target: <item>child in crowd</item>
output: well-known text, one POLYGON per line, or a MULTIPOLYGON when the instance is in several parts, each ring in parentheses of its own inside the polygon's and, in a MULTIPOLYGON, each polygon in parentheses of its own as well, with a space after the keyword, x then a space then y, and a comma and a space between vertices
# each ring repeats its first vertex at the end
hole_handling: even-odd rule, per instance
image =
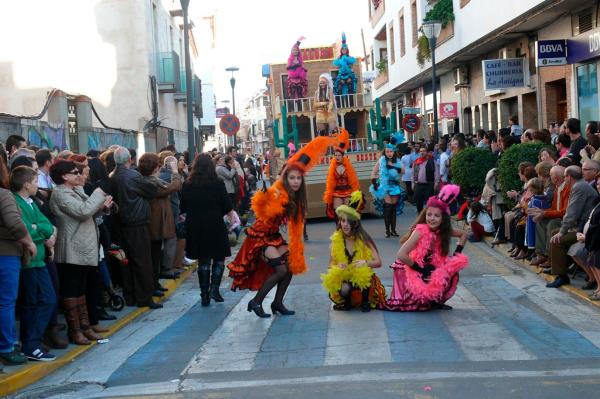
POLYGON ((44 261, 46 253, 45 246, 53 247, 56 237, 56 229, 41 212, 33 200, 38 188, 38 174, 31 167, 19 166, 13 170, 10 176, 10 188, 22 213, 22 218, 37 249, 35 256, 23 259, 20 277, 21 315, 20 328, 20 335, 22 344, 21 351, 28 359, 36 361, 55 361, 55 356, 49 353, 44 352, 41 345, 42 338, 56 305, 56 296, 48 270, 44 261))
POLYGON ((495 227, 492 218, 479 201, 473 201, 469 206, 469 210, 467 216, 467 221, 471 228, 471 232, 468 237, 469 242, 478 242, 482 240, 484 236, 492 236, 495 232, 495 227))
POLYGON ((228 229, 228 234, 234 233, 236 236, 236 240, 239 239, 239 236, 242 230, 241 221, 238 215, 235 210, 231 210, 229 213, 224 216, 224 220, 228 229))

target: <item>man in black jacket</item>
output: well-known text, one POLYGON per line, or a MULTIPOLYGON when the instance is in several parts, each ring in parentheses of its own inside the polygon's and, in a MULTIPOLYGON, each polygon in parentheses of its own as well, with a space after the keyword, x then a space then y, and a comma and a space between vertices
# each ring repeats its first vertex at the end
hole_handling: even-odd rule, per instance
POLYGON ((413 162, 413 171, 412 182, 414 193, 414 201, 417 209, 417 213, 420 213, 424 207, 429 197, 433 196, 439 184, 440 178, 439 167, 431 154, 432 148, 420 147, 419 158, 413 162))
POLYGON ((161 308, 162 305, 154 302, 152 296, 154 289, 151 253, 151 242, 147 226, 150 218, 150 208, 149 201, 155 197, 157 192, 156 186, 142 178, 141 174, 131 167, 131 156, 128 148, 120 147, 114 151, 114 158, 117 166, 110 176, 112 196, 120 208, 116 219, 121 235, 121 243, 128 259, 128 265, 123 268, 123 293, 128 306, 148 307, 152 309, 161 308))

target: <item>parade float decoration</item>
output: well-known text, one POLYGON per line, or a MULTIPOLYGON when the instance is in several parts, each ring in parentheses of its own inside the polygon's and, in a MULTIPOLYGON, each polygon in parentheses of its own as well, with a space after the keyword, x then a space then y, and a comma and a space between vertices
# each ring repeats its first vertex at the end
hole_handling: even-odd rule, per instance
POLYGON ((299 144, 297 122, 296 114, 291 117, 291 128, 289 130, 287 112, 287 107, 284 102, 281 107, 281 119, 275 119, 273 125, 273 133, 274 143, 276 147, 284 148, 284 155, 287 159, 289 155, 289 149, 288 144, 291 139, 295 147, 299 149, 299 144), (280 137, 279 121, 282 121, 283 128, 280 137))
POLYGON ((384 123, 382 119, 381 106, 381 101, 377 98, 375 101, 375 109, 371 109, 369 113, 370 115, 370 121, 367 125, 368 142, 371 144, 377 144, 379 148, 383 148, 383 140, 389 140, 392 135, 397 132, 396 122, 396 115, 395 111, 391 111, 390 117, 386 118, 384 123), (374 136, 373 132, 377 133, 374 136))

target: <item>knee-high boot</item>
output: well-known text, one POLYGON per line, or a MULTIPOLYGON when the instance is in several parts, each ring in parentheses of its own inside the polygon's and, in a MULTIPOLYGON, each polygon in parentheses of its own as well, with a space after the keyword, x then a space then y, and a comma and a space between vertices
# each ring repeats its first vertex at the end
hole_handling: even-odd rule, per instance
POLYGON ((396 210, 397 204, 390 204, 390 226, 391 236, 396 237, 400 236, 399 235, 396 231, 396 227, 397 215, 396 210))
POLYGON ((96 333, 91 327, 89 319, 87 306, 85 296, 77 297, 77 303, 78 307, 81 330, 83 334, 88 340, 93 341, 103 339, 103 336, 96 333))
POLYGON ((219 288, 221 283, 224 270, 224 264, 219 261, 214 261, 212 267, 212 271, 210 287, 210 297, 216 302, 224 302, 224 298, 220 295, 219 288))
POLYGON ((370 288, 366 288, 362 290, 362 294, 361 311, 364 312, 370 312, 371 309, 369 301, 369 296, 370 288))
POLYGON ((63 308, 65 313, 65 317, 68 327, 68 333, 69 341, 77 345, 90 345, 90 342, 82 333, 80 322, 79 308, 78 305, 78 298, 64 298, 62 301, 63 308))
POLYGON ((390 235, 390 223, 391 219, 390 212, 390 204, 385 203, 383 206, 383 214, 386 232, 386 238, 391 236, 390 235))
POLYGON ((210 282, 211 266, 207 264, 200 266, 197 271, 198 275, 199 283, 201 294, 201 306, 209 306, 210 302, 210 282))

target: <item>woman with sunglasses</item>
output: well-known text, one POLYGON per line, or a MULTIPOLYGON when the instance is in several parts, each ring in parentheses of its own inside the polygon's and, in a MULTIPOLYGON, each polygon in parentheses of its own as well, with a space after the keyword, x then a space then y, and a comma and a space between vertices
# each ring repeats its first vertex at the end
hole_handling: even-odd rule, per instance
POLYGON ((58 232, 55 247, 54 259, 58 266, 60 285, 60 294, 68 327, 68 333, 70 341, 78 345, 89 345, 91 340, 103 339, 90 324, 85 296, 87 276, 98 265, 99 253, 99 235, 94 219, 96 214, 104 209, 110 210, 112 203, 112 197, 107 195, 99 186, 88 197, 82 188, 85 182, 76 162, 65 160, 59 160, 50 167, 50 176, 57 185, 50 200, 50 208, 55 217, 55 221, 58 232))

